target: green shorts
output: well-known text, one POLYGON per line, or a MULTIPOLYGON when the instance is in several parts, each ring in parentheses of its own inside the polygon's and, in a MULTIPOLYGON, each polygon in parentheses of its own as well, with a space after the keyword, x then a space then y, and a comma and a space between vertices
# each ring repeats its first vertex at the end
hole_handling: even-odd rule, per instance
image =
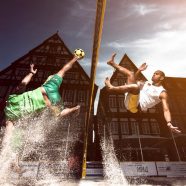
POLYGON ((43 110, 46 106, 40 87, 32 91, 29 91, 19 95, 14 94, 9 96, 5 109, 5 115, 7 120, 13 121, 25 116, 32 113, 43 110))
POLYGON ((63 78, 59 76, 56 74, 51 77, 51 78, 49 77, 46 82, 42 85, 44 88, 48 97, 51 102, 52 105, 54 105, 58 104, 61 100, 61 96, 59 92, 59 89, 62 82, 63 78))

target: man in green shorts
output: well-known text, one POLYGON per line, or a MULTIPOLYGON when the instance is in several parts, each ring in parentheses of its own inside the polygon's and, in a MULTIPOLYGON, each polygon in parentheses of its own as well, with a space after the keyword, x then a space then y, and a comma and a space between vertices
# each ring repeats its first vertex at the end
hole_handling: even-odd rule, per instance
POLYGON ((34 64, 30 64, 30 71, 28 75, 27 74, 18 86, 17 86, 13 92, 8 98, 5 109, 4 108, 6 120, 6 127, 4 139, 3 142, 5 146, 8 141, 9 141, 12 135, 12 131, 14 127, 14 123, 15 121, 31 114, 40 112, 41 111, 45 108, 47 107, 54 111, 56 116, 61 117, 65 116, 71 113, 80 109, 80 106, 78 105, 74 107, 70 108, 64 108, 63 103, 61 106, 61 96, 59 92, 59 89, 62 82, 64 76, 67 71, 71 69, 74 63, 79 59, 82 59, 75 56, 74 56, 72 60, 71 60, 62 68, 55 74, 48 77, 48 78, 42 86, 34 90, 25 92, 26 86, 31 80, 33 76, 37 73, 37 69, 34 70, 34 64))
POLYGON ((34 90, 21 93, 25 90, 26 86, 31 80, 34 74, 36 74, 37 70, 36 68, 34 71, 34 66, 32 63, 30 66, 30 71, 28 75, 24 78, 19 86, 17 86, 13 92, 8 98, 5 109, 6 123, 6 127, 7 129, 12 128, 13 124, 13 122, 27 115, 37 112, 41 111, 45 108, 48 107, 52 109, 54 111, 58 110, 57 116, 64 116, 70 113, 79 109, 80 107, 79 105, 75 107, 71 108, 65 108, 65 109, 60 105, 63 108, 61 112, 59 112, 59 104, 61 103, 61 96, 59 92, 59 89, 62 82, 64 76, 67 71, 72 68, 73 64, 77 61, 78 57, 74 56, 72 60, 71 60, 66 64, 65 64, 63 68, 55 74, 48 77, 48 78, 42 86, 34 90))

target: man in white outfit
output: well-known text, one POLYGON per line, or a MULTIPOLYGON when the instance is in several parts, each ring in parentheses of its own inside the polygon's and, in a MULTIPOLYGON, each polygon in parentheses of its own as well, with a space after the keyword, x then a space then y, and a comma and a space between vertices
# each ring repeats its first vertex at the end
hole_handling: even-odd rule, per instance
POLYGON ((138 81, 137 82, 137 78, 141 71, 144 71, 147 67, 146 63, 143 63, 139 68, 137 72, 135 73, 115 63, 114 60, 116 54, 113 54, 111 58, 107 63, 108 64, 121 73, 127 75, 127 84, 120 86, 114 86, 110 83, 110 79, 107 77, 105 81, 105 84, 108 91, 110 91, 118 93, 125 93, 126 95, 125 101, 125 105, 128 110, 133 113, 137 113, 139 106, 142 111, 145 111, 150 108, 161 102, 163 107, 164 117, 167 123, 167 125, 171 131, 177 133, 181 133, 181 132, 178 128, 173 126, 171 120, 171 114, 169 108, 168 100, 168 96, 166 90, 163 88, 162 83, 165 78, 165 73, 159 70, 155 71, 152 77, 152 83, 147 81, 146 82, 138 81))

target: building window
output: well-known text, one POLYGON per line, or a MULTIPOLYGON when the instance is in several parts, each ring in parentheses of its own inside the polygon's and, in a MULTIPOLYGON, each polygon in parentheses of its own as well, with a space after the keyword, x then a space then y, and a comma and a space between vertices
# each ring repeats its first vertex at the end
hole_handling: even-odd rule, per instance
POLYGON ((74 72, 67 72, 65 75, 65 79, 69 79, 73 80, 76 79, 76 73, 74 72))
POLYGON ((126 119, 122 119, 120 120, 121 132, 123 134, 129 134, 129 125, 127 117, 126 119))
POLYGON ((60 64, 61 59, 60 58, 56 58, 56 63, 59 64, 60 64))
POLYGON ((120 86, 125 85, 125 79, 121 78, 119 79, 118 80, 118 85, 120 86))
POLYGON ((73 102, 73 98, 74 94, 73 96, 73 90, 65 90, 65 96, 64 100, 67 102, 73 102))
POLYGON ((149 124, 148 119, 143 119, 141 125, 143 134, 150 134, 151 133, 149 124))
POLYGON ((26 71, 21 69, 17 69, 16 72, 16 76, 24 76, 28 73, 26 71))
POLYGON ((61 46, 58 46, 57 48, 57 52, 60 53, 61 51, 61 46))
MULTIPOLYGON (((179 117, 181 120, 178 124, 179 129, 180 128, 183 133, 186 133, 185 131, 186 131, 185 125, 186 121, 186 116, 182 116, 181 118, 179 117)), ((175 117, 174 116, 174 118, 175 118, 175 117)), ((174 125, 175 125, 175 124, 174 123, 174 125)))
POLYGON ((180 98, 182 99, 178 99, 179 107, 181 112, 184 113, 186 112, 186 99, 184 98, 180 98))
POLYGON ((109 107, 112 108, 116 108, 117 107, 116 96, 114 95, 109 95, 109 107))
POLYGON ((155 113, 156 111, 156 107, 153 107, 148 109, 149 113, 155 113))
POLYGON ((110 124, 110 130, 111 134, 118 134, 118 122, 116 121, 111 121, 110 124))
POLYGON ((48 51, 50 48, 50 46, 48 45, 46 45, 45 49, 48 51))
POLYGON ((7 92, 8 88, 7 86, 1 86, 0 91, 0 97, 3 98, 5 97, 5 93, 7 92))
POLYGON ((86 98, 85 94, 85 91, 78 91, 78 102, 85 102, 85 96, 86 98))
POLYGON ((183 155, 181 155, 185 158, 183 159, 186 160, 186 147, 182 147, 182 149, 183 155))
POLYGON ((184 84, 180 82, 178 82, 176 83, 179 90, 181 89, 182 91, 184 88, 183 89, 184 85, 184 84))
POLYGON ((125 108, 124 103, 124 99, 125 99, 124 95, 120 95, 119 94, 118 99, 119 108, 125 108))
POLYGON ((137 128, 138 122, 134 119, 131 118, 130 121, 131 119, 131 128, 132 136, 134 134, 138 134, 137 128))
POLYGON ((150 119, 151 125, 152 134, 160 134, 160 131, 158 123, 155 119, 150 119))
POLYGON ((115 79, 112 83, 113 86, 118 86, 118 81, 116 80, 115 79))
POLYGON ((180 112, 180 108, 179 101, 177 101, 181 99, 179 97, 177 100, 177 97, 170 97, 169 100, 170 100, 169 104, 172 111, 176 113, 179 113, 180 112))

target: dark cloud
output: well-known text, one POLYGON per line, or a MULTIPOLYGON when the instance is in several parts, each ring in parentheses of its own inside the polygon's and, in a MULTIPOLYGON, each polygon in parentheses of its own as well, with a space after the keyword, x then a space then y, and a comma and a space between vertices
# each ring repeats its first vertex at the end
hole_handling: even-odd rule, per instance
MULTIPOLYGON (((176 59, 181 60, 184 56, 180 45, 185 46, 184 41, 186 40, 183 33, 186 29, 185 19, 186 17, 186 1, 180 0, 169 0, 165 1, 159 0, 107 0, 102 40, 101 45, 99 59, 100 64, 103 64, 114 51, 118 53, 116 59, 118 63, 126 52, 138 65, 140 60, 150 56, 156 59, 154 55, 159 56, 158 61, 162 58, 165 62, 166 60, 176 59), (168 55, 170 50, 174 56, 168 55), (177 33, 170 37, 171 32, 177 33), (172 40, 174 45, 167 43, 172 40), (162 47, 157 44, 161 42, 162 47), (177 37, 183 37, 178 39, 177 37), (180 55, 178 57, 176 53, 180 55)), ((8 0, 1 1, 0 12, 0 69, 7 67, 10 63, 23 55, 46 39, 59 30, 59 34, 72 52, 76 48, 82 48, 86 51, 87 64, 83 66, 88 74, 90 73, 90 66, 92 50, 92 46, 96 8, 96 1, 88 0, 39 0, 8 0)), ((99 82, 103 76, 104 65, 99 65, 97 71, 97 81, 99 82)))
POLYGON ((85 49, 87 55, 91 54, 92 41, 95 13, 96 2, 93 1, 89 2, 85 0, 78 1, 78 0, 62 0, 44 0, 46 1, 40 0, 8 0, 1 3, 0 10, 0 49, 0 69, 7 67, 11 62, 20 57, 33 48, 39 44, 45 39, 49 37, 57 31, 59 31, 59 34, 70 49, 73 50, 78 47, 85 49))

